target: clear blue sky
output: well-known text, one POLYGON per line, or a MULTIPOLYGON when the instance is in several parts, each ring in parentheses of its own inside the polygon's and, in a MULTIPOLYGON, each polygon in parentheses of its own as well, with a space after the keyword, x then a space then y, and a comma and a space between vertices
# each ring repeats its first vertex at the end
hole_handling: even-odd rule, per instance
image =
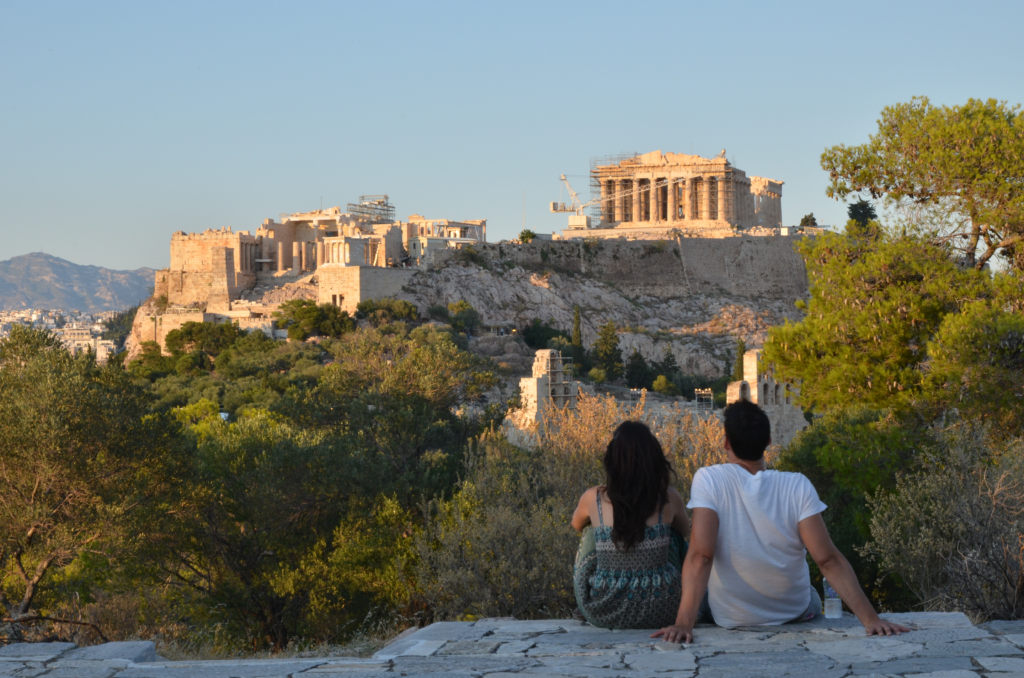
POLYGON ((228 226, 253 231, 266 217, 352 202, 362 193, 388 193, 402 219, 415 212, 435 218, 488 219, 490 240, 513 237, 521 229, 524 192, 526 226, 543 233, 564 228, 566 217, 547 213, 547 203, 560 197, 559 173, 567 173, 583 192, 591 156, 657 150, 715 155, 722 147, 741 170, 786 181, 782 208, 788 224, 813 211, 823 223, 845 223, 845 206, 827 199, 819 157, 826 145, 865 142, 883 106, 921 95, 949 105, 979 96, 1024 103, 1024 2, 618 2, 359 2, 62 2, 5 0, 0 12, 0 259, 40 250, 80 263, 122 268, 167 266, 170 233, 228 226))

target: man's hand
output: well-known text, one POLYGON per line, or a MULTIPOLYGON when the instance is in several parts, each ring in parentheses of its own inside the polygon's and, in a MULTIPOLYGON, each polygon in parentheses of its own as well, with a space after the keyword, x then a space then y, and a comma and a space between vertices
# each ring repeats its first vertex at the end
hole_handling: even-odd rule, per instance
POLYGON ((650 638, 662 638, 665 642, 674 643, 686 643, 688 644, 693 642, 692 628, 688 628, 684 625, 676 624, 662 629, 652 634, 650 638))
POLYGON ((910 632, 911 629, 898 624, 878 619, 876 620, 865 624, 865 632, 867 636, 877 635, 882 636, 900 635, 901 633, 910 632))

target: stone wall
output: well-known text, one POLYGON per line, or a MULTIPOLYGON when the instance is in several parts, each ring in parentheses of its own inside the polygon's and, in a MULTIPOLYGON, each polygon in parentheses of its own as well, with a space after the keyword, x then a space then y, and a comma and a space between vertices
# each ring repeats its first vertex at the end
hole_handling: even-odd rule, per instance
POLYGON ((804 298, 807 292, 806 271, 803 260, 794 247, 804 236, 774 237, 737 237, 724 239, 684 238, 656 241, 598 240, 546 241, 526 244, 484 243, 472 246, 472 250, 438 250, 427 260, 435 265, 461 260, 480 261, 491 267, 510 267, 515 266, 584 275, 614 286, 627 295, 645 294, 672 298, 696 294, 724 294, 734 296, 804 298))
POLYGON ((351 314, 355 313, 358 303, 371 299, 380 299, 398 296, 417 272, 415 269, 404 269, 356 266, 325 265, 318 272, 318 303, 335 305, 351 314))

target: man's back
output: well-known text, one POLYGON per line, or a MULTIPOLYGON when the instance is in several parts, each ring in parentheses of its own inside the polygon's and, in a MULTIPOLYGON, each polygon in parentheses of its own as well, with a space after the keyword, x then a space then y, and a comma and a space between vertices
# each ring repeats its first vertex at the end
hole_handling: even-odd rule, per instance
POLYGON ((809 603, 810 582, 805 549, 800 537, 798 523, 826 509, 810 482, 803 474, 762 470, 754 475, 738 464, 724 464, 700 469, 694 477, 688 508, 707 508, 717 512, 719 523, 718 536, 708 588, 709 600, 716 623, 726 627, 768 624, 782 624, 793 620, 805 611, 809 603))

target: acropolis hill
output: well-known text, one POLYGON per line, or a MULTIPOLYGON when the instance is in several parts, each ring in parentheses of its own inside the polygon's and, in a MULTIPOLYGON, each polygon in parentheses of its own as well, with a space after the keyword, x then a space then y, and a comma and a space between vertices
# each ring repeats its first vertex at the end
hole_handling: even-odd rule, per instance
MULTIPOLYGON (((226 228, 171 235, 170 266, 155 273, 155 296, 139 312, 128 347, 134 354, 144 340, 162 343, 167 333, 188 321, 235 322, 241 327, 273 334, 273 312, 288 298, 309 298, 354 313, 360 301, 389 297, 411 300, 420 309, 464 299, 480 312, 486 329, 523 327, 536 318, 565 330, 571 326, 574 305, 582 308, 584 345, 593 344, 599 326, 611 320, 621 327, 620 344, 626 355, 635 347, 649 359, 661 359, 667 346, 685 371, 718 377, 737 336, 751 345, 761 345, 768 327, 800 316, 793 303, 807 295, 806 272, 793 244, 804 235, 782 226, 781 182, 747 176, 724 159, 655 152, 595 166, 591 177, 601 190, 593 229, 590 217, 570 216, 570 228, 552 239, 488 243, 486 219, 458 221, 414 216, 399 221, 387 196, 364 196, 344 211, 339 207, 267 219, 252 232, 226 228)), ((496 354, 495 358, 523 371, 530 365, 524 356, 496 354)))

